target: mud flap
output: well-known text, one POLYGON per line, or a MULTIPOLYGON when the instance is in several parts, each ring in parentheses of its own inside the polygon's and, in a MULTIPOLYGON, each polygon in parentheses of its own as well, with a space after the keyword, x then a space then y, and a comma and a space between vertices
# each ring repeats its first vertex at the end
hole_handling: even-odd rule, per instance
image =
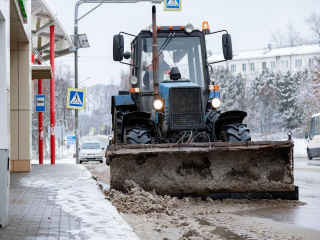
POLYGON ((293 171, 293 144, 290 140, 282 142, 246 142, 222 143, 166 144, 140 145, 113 145, 108 147, 108 156, 112 158, 111 167, 111 188, 122 191, 124 180, 132 180, 142 186, 145 190, 150 191, 154 190, 161 195, 184 196, 218 196, 215 198, 230 198, 231 193, 239 198, 278 198, 293 199, 296 191, 294 184, 293 171), (285 198, 285 194, 290 197, 285 198))

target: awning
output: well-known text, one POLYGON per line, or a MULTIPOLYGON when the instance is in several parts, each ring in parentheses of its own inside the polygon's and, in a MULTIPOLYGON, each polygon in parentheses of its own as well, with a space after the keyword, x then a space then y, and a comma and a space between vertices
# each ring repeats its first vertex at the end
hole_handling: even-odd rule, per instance
MULTIPOLYGON (((32 41, 33 47, 37 52, 42 53, 42 57, 44 61, 49 60, 50 58, 49 51, 50 43, 50 26, 53 25, 55 26, 55 58, 60 57, 70 53, 68 47, 72 45, 70 37, 56 16, 52 11, 44 0, 32 0, 32 27, 32 41)), ((37 63, 37 56, 35 56, 36 60, 37 63)))
POLYGON ((32 65, 32 79, 52 79, 52 70, 51 65, 47 66, 48 65, 32 65))

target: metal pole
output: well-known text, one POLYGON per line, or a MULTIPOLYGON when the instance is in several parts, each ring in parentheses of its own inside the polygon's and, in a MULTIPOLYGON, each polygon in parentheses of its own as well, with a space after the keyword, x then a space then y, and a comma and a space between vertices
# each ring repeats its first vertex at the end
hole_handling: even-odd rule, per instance
POLYGON ((54 25, 50 26, 50 62, 52 70, 52 78, 50 81, 50 130, 51 138, 50 136, 51 146, 51 164, 55 164, 55 60, 55 39, 54 34, 55 36, 54 29, 54 25))
POLYGON ((157 33, 156 14, 156 8, 154 5, 152 8, 152 20, 153 38, 152 52, 153 56, 153 85, 154 93, 157 94, 158 94, 158 90, 159 86, 158 81, 158 71, 159 67, 158 58, 158 50, 157 37, 157 33))
POLYGON ((63 133, 64 125, 62 125, 61 132, 61 140, 62 144, 61 142, 62 148, 62 159, 63 157, 63 152, 64 142, 63 133))
MULTIPOLYGON (((78 130, 79 126, 78 115, 78 110, 75 110, 75 126, 76 144, 76 164, 79 164, 79 137, 78 130)), ((78 88, 78 48, 76 48, 75 55, 75 88, 78 88)), ((75 20, 75 24, 74 29, 75 41, 78 37, 78 5, 76 5, 75 20)))
MULTIPOLYGON (((43 164, 43 113, 41 112, 40 111, 38 115, 39 117, 39 164, 43 164)), ((42 94, 42 79, 38 79, 38 94, 42 94)), ((38 65, 41 65, 40 57, 41 53, 39 53, 38 60, 38 65)))

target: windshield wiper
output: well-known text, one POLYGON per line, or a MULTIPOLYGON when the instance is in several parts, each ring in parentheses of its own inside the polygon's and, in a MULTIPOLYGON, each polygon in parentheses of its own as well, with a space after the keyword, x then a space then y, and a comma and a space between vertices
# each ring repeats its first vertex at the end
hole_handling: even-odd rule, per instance
POLYGON ((159 52, 158 56, 159 56, 161 55, 163 51, 167 46, 170 42, 174 36, 176 32, 172 32, 174 33, 170 33, 168 37, 162 45, 158 51, 159 52))

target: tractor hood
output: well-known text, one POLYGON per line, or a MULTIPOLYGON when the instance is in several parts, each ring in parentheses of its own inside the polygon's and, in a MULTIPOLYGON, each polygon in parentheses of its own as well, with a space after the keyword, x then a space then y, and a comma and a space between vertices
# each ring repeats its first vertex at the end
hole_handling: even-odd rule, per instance
POLYGON ((164 99, 168 98, 169 90, 172 88, 201 88, 200 86, 192 82, 182 81, 169 81, 167 82, 159 83, 159 95, 160 95, 162 99, 164 99))
POLYGON ((168 81, 159 84, 159 94, 164 102, 164 113, 169 121, 169 125, 171 130, 178 130, 203 129, 205 128, 204 117, 204 110, 202 92, 202 87, 192 82, 182 81, 168 81))

